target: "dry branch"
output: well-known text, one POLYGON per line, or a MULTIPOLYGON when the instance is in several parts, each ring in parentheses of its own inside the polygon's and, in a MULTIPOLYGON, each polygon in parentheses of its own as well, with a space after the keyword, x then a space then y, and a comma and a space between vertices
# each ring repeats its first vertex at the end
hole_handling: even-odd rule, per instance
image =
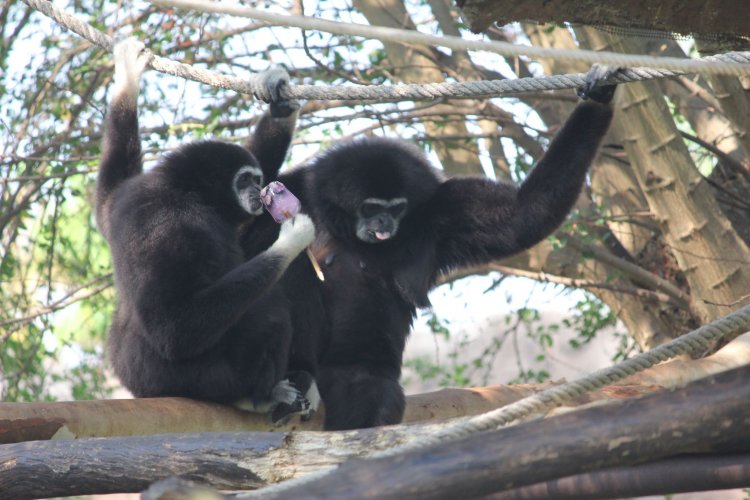
MULTIPOLYGON (((252 489, 270 482, 281 481, 343 462, 339 469, 318 481, 282 493, 284 498, 358 498, 365 497, 390 498, 465 498, 608 467, 631 464, 689 452, 750 451, 750 408, 746 403, 750 395, 750 366, 694 383, 684 389, 659 392, 631 400, 620 401, 496 431, 487 432, 394 457, 364 461, 351 459, 419 440, 440 429, 440 424, 418 424, 342 432, 209 433, 81 439, 72 441, 38 441, 0 445, 0 490, 10 498, 24 498, 141 491, 149 484, 170 476, 179 476, 227 489, 252 489)), ((264 498, 277 498, 273 492, 264 492, 264 498)))
MULTIPOLYGON (((0 403, 0 443, 53 439, 70 439, 90 437, 127 436, 169 433, 314 430, 322 429, 323 415, 320 411, 310 422, 300 422, 298 418, 280 427, 272 427, 267 415, 259 415, 216 404, 179 398, 152 398, 145 399, 40 403, 0 403)), ((508 404, 550 386, 550 384, 534 385, 494 386, 469 389, 446 389, 430 393, 408 396, 404 423, 435 420, 480 414, 508 404)), ((581 404, 600 399, 622 399, 653 391, 656 387, 644 386, 617 386, 592 393, 572 404, 581 404)))
POLYGON ((637 497, 649 495, 665 495, 684 492, 695 492, 747 487, 750 482, 750 454, 733 454, 713 455, 690 455, 666 459, 633 466, 619 467, 568 477, 509 490, 489 496, 484 500, 540 500, 553 498, 557 500, 573 499, 578 500, 637 497))
POLYGON ((140 492, 152 483, 173 476, 208 484, 221 489, 246 490, 285 480, 376 451, 414 441, 439 429, 439 423, 343 432, 220 432, 101 438, 86 438, 70 441, 37 441, 0 445, 0 490, 3 498, 21 499, 109 493, 140 492))
MULTIPOLYGON (((557 500, 597 500, 672 494, 683 492, 695 492, 742 488, 750 484, 750 454, 734 453, 730 454, 696 454, 664 459, 632 466, 615 467, 508 490, 482 497, 483 500, 547 500, 553 498, 557 500)), ((142 500, 233 500, 247 495, 223 495, 211 487, 173 477, 153 484, 142 495, 142 500)))
POLYGON ((689 452, 730 451, 750 451, 750 366, 738 369, 692 383, 683 389, 659 392, 639 398, 573 412, 504 429, 476 434, 462 440, 443 443, 400 455, 364 461, 349 461, 321 479, 278 492, 263 492, 263 498, 389 498, 468 498, 562 477, 610 467, 648 461, 689 452))

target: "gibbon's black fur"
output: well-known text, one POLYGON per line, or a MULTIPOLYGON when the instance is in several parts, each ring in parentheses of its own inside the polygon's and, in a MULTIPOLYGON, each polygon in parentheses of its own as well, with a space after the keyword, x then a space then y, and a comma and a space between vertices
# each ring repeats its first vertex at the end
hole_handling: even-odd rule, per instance
MULTIPOLYGON (((299 372, 288 361, 293 338, 289 302, 277 282, 289 264, 313 239, 314 227, 308 216, 300 215, 282 225, 277 239, 265 250, 246 257, 237 237, 240 226, 249 224, 263 212, 258 193, 264 182, 275 178, 287 152, 296 122, 296 103, 280 100, 262 117, 246 147, 215 141, 200 141, 187 144, 164 156, 152 170, 143 173, 136 104, 140 77, 149 59, 141 43, 131 38, 115 46, 115 86, 105 125, 104 145, 97 185, 96 202, 97 221, 111 248, 118 302, 108 339, 108 353, 116 375, 136 397, 181 396, 232 404, 256 411, 274 411, 274 421, 294 412, 306 413, 311 402, 302 394, 317 395, 312 375, 299 372)), ((278 91, 278 73, 265 82, 278 91)))
POLYGON ((519 186, 478 178, 443 178, 416 147, 398 140, 379 138, 365 138, 337 144, 305 165, 281 175, 279 179, 302 200, 303 211, 310 214, 318 228, 314 250, 325 276, 325 282, 318 281, 306 259, 298 257, 282 279, 283 289, 298 292, 292 299, 300 337, 309 339, 322 330, 320 364, 317 379, 326 408, 326 429, 347 429, 399 423, 406 403, 399 382, 405 342, 417 309, 429 305, 428 293, 441 273, 457 268, 488 262, 525 250, 549 235, 562 223, 573 206, 612 117, 610 103, 615 87, 597 85, 612 73, 593 69, 581 94, 592 99, 579 104, 555 138, 544 156, 519 186))

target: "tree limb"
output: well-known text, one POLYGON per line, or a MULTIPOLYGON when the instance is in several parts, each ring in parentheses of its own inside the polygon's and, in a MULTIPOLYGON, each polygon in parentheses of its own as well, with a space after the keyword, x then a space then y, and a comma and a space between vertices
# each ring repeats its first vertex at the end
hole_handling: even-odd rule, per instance
POLYGON ((408 443, 416 443, 442 428, 441 424, 415 424, 340 432, 255 432, 170 434, 106 438, 86 438, 69 441, 37 441, 0 445, 0 491, 9 498, 29 498, 140 491, 156 481, 172 476, 208 483, 223 489, 250 489, 300 476, 344 462, 338 469, 316 481, 279 492, 262 491, 263 498, 405 498, 466 498, 618 465, 626 465, 689 452, 750 451, 750 366, 693 383, 684 389, 654 393, 640 398, 607 404, 439 444, 400 455, 368 460, 352 460, 408 443))
POLYGON ((695 382, 682 389, 656 393, 636 399, 590 408, 494 431, 473 434, 466 438, 442 443, 395 456, 346 462, 333 472, 315 480, 279 491, 262 491, 263 498, 374 498, 383 499, 416 498, 469 498, 539 482, 619 465, 627 465, 695 451, 750 451, 750 365, 742 368, 695 382))
POLYGON ((686 492, 694 492, 746 487, 750 482, 750 454, 705 455, 686 455, 632 466, 618 467, 563 478, 509 490, 486 497, 485 500, 540 500, 552 498, 557 500, 572 499, 578 500, 639 497, 649 495, 665 495, 686 492))
MULTIPOLYGON (((322 430, 325 410, 319 411, 309 422, 301 422, 298 418, 276 428, 271 424, 267 415, 249 413, 232 407, 182 398, 143 398, 145 399, 58 402, 52 403, 0 403, 0 443, 54 439, 77 439, 87 437, 127 436, 185 432, 285 431, 300 430, 322 430)), ((404 422, 409 423, 428 420, 438 420, 480 414, 508 404, 547 388, 552 384, 520 384, 511 386, 494 386, 466 389, 445 389, 430 393, 408 396, 404 422)), ((570 404, 575 405, 602 399, 621 399, 655 391, 657 386, 616 386, 592 392, 570 404)))

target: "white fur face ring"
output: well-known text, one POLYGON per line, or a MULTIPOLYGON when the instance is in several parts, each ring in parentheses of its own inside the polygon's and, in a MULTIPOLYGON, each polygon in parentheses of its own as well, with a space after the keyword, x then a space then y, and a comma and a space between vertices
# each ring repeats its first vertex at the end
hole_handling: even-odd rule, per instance
POLYGON ((249 165, 245 165, 240 168, 235 175, 232 182, 232 188, 238 203, 246 212, 252 215, 260 215, 264 209, 260 199, 260 189, 263 184, 263 174, 261 169, 255 166, 249 165))

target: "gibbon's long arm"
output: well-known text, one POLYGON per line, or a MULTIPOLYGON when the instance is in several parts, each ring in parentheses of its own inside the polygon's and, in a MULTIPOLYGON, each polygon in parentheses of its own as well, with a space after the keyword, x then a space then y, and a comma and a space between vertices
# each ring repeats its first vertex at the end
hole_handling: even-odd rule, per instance
POLYGON ((613 115, 611 105, 593 101, 584 101, 578 105, 551 143, 549 149, 520 186, 493 182, 487 179, 469 178, 450 179, 441 185, 431 204, 435 236, 437 240, 437 265, 440 270, 480 263, 508 256, 531 247, 546 237, 561 225, 574 205, 584 183, 587 172, 597 153, 601 141, 607 131, 613 115))
MULTIPOLYGON (((289 264, 314 238, 314 226, 307 216, 299 215, 281 225, 279 237, 270 248, 229 271, 218 279, 205 282, 200 277, 203 267, 209 264, 200 255, 210 256, 216 250, 207 242, 201 242, 201 232, 185 234, 167 232, 175 248, 184 248, 186 255, 182 257, 172 252, 163 252, 161 245, 147 245, 157 250, 148 255, 138 255, 128 264, 141 267, 139 274, 145 277, 137 286, 135 307, 140 320, 152 334, 144 338, 167 359, 176 360, 198 356, 217 343, 248 309, 259 298, 279 279, 289 264), (144 266, 144 262, 159 262, 158 268, 150 269, 144 266)), ((185 221, 175 221, 180 225, 185 221)))
POLYGON ((268 111, 263 114, 248 141, 247 148, 251 151, 258 161, 264 174, 264 179, 266 184, 276 179, 286 157, 296 126, 298 109, 292 109, 287 116, 279 115, 277 103, 272 103, 268 111))
POLYGON ((96 215, 98 226, 107 239, 109 239, 109 222, 106 208, 109 203, 111 193, 124 181, 141 173, 142 169, 141 146, 138 128, 137 103, 141 76, 152 56, 146 51, 143 44, 135 40, 129 40, 115 46, 114 56, 115 72, 111 98, 105 122, 104 143, 97 181, 96 196, 96 215))
POLYGON ((288 75, 285 70, 274 68, 262 74, 263 84, 274 96, 267 112, 263 114, 250 137, 246 145, 260 163, 266 184, 276 179, 286 157, 295 129, 300 106, 298 101, 281 98, 280 91, 283 86, 288 84, 288 75))

